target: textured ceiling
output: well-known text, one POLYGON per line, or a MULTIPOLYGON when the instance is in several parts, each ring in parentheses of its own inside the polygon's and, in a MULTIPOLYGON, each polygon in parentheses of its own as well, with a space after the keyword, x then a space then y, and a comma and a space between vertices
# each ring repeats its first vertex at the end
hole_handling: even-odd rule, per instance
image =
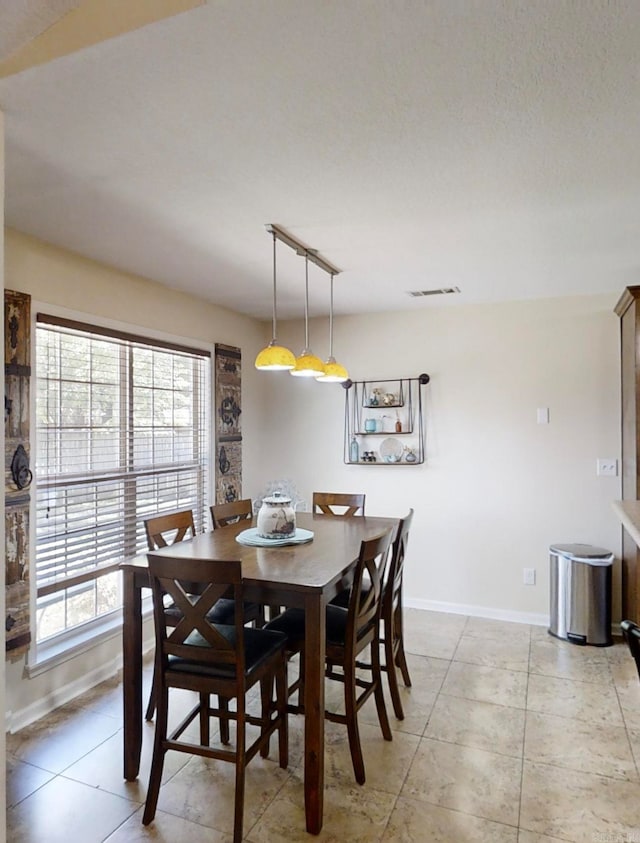
POLYGON ((5 59, 17 50, 45 31, 67 13, 80 5, 81 0, 0 0, 0 61, 5 59))
MULTIPOLYGON (((197 294, 247 314, 269 318, 271 303, 271 242, 263 225, 277 223, 343 270, 335 284, 335 308, 342 313, 425 308, 444 301, 473 302, 616 291, 639 281, 640 207, 640 61, 640 3, 635 0, 519 0, 397 0, 219 0, 0 81, 0 105, 6 116, 6 221, 10 226, 115 266, 197 294), (408 298, 407 290, 459 286, 458 297, 408 298)), ((303 307, 304 263, 283 245, 279 250, 279 315, 300 316, 303 307)), ((327 312, 328 278, 311 265, 311 315, 327 312)))

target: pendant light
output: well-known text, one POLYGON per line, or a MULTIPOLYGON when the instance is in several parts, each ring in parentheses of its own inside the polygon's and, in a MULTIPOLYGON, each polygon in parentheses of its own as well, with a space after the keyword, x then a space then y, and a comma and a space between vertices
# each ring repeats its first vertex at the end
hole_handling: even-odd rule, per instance
POLYGON ((276 308, 276 235, 273 231, 273 302, 272 325, 272 339, 268 346, 261 350, 258 354, 255 361, 255 367, 260 370, 265 371, 292 370, 296 364, 296 360, 295 356, 291 350, 278 344, 276 337, 277 309, 276 308))
POLYGON ((324 373, 316 378, 319 382, 330 383, 341 383, 347 381, 349 376, 345 367, 338 363, 333 355, 333 290, 334 274, 331 272, 330 281, 330 300, 329 323, 329 356, 324 365, 325 370, 324 373))
POLYGON ((318 377, 324 373, 325 369, 324 365, 320 359, 314 355, 309 346, 308 305, 308 251, 305 249, 305 346, 301 354, 296 358, 294 368, 291 369, 290 374, 297 377, 318 377))

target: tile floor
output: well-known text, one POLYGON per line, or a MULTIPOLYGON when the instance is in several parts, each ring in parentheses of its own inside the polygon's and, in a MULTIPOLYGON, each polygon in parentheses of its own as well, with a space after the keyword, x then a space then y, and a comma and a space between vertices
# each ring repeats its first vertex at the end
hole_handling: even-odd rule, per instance
MULTIPOLYGON (((373 705, 360 712, 368 782, 360 788, 354 782, 344 727, 327 722, 325 820, 319 840, 346 843, 433 841, 440 843, 551 843, 554 839, 595 843, 640 843, 640 686, 634 664, 622 642, 611 648, 582 648, 551 638, 543 628, 408 609, 406 634, 413 688, 403 690, 406 720, 397 722, 389 709, 395 738, 389 743, 381 738, 373 705)), ((8 839, 12 843, 128 843, 188 841, 192 843, 231 843, 233 765, 169 753, 155 823, 146 829, 140 825, 154 725, 145 725, 141 780, 126 784, 121 777, 121 696, 119 679, 113 679, 19 733, 7 736, 8 839)), ((302 717, 291 717, 290 770, 282 771, 275 760, 255 758, 248 769, 244 830, 246 842, 263 843, 313 840, 305 831, 301 769, 302 717)))

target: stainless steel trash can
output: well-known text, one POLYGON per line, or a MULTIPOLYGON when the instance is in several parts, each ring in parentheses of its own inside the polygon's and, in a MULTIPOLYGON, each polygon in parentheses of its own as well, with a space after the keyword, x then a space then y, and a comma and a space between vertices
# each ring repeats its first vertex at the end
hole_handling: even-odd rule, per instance
POLYGON ((610 646, 613 642, 611 632, 611 586, 613 554, 606 549, 584 544, 558 544, 550 546, 550 634, 580 645, 610 646))

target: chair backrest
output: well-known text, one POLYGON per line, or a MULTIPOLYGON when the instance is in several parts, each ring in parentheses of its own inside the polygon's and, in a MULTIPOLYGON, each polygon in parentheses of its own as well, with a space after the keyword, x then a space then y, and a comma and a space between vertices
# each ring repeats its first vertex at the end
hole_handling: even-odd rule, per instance
POLYGON ((195 536, 195 529, 192 509, 175 512, 159 515, 145 520, 144 523, 149 551, 156 550, 195 536))
POLYGON ((387 577, 385 583, 383 599, 385 606, 391 611, 400 604, 401 599, 403 572, 404 563, 408 541, 408 537, 412 522, 414 510, 410 509, 408 514, 399 523, 393 544, 387 577))
POLYGON ((338 517, 348 517, 365 514, 365 494, 336 493, 326 492, 314 492, 312 512, 338 517))
POLYGON ((362 541, 357 565, 351 590, 348 608, 347 631, 345 642, 347 648, 366 638, 370 638, 376 628, 380 618, 382 606, 382 596, 384 577, 394 530, 389 529, 376 537, 362 541))
POLYGON ((621 627, 623 636, 635 661, 638 672, 640 677, 640 627, 635 622, 628 620, 621 620, 621 627))
POLYGON ((212 519, 213 529, 216 529, 238 521, 242 519, 251 519, 253 514, 252 507, 252 503, 250 499, 244 499, 226 503, 209 506, 212 519))
POLYGON ((170 657, 187 660, 205 668, 212 665, 229 667, 229 679, 240 682, 244 674, 243 614, 237 611, 233 627, 215 624, 206 616, 220 598, 231 594, 239 606, 242 600, 241 561, 220 561, 180 558, 150 554, 148 556, 150 583, 153 595, 157 661, 155 666, 164 671, 171 667, 170 657), (166 620, 164 595, 168 595, 181 613, 180 622, 174 626, 166 620))

